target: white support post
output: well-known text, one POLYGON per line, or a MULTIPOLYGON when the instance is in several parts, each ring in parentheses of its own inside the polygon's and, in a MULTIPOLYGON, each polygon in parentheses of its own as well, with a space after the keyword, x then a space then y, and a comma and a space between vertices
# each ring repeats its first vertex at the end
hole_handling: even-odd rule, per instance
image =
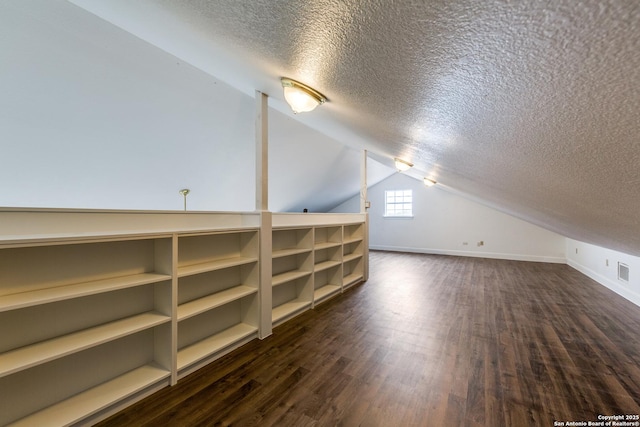
POLYGON ((363 279, 368 281, 369 271, 369 220, 367 210, 367 151, 363 149, 360 172, 360 212, 365 215, 363 250, 363 279))
POLYGON ((259 293, 260 309, 259 320, 259 338, 263 339, 272 334, 272 246, 272 214, 268 210, 268 96, 260 91, 256 91, 255 139, 256 145, 256 211, 260 212, 260 234, 259 293))
POLYGON ((259 295, 260 301, 259 328, 259 338, 263 339, 272 334, 272 239, 272 213, 268 211, 262 211, 260 225, 260 285, 259 295))
POLYGON ((366 213, 367 191, 367 150, 363 150, 362 161, 361 159, 360 176, 360 213, 366 213))
POLYGON ((173 386, 177 384, 178 378, 177 374, 178 372, 177 358, 178 338, 177 305, 178 307, 178 275, 177 271, 178 259, 178 236, 174 233, 171 239, 171 243, 170 256, 171 260, 169 269, 162 272, 170 272, 172 277, 171 284, 171 313, 170 338, 171 342, 170 363, 171 364, 170 385, 173 386))
POLYGON ((256 91, 256 110, 255 125, 256 157, 256 211, 268 211, 268 101, 268 96, 260 91, 256 91))

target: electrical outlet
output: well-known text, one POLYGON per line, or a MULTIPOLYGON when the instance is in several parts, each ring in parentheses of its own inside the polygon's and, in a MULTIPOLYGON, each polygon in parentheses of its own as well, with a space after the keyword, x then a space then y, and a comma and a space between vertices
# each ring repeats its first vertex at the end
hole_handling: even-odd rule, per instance
POLYGON ((578 248, 575 248, 575 253, 578 254, 578 248))
POLYGON ((606 263, 605 261, 607 268, 609 265, 609 261, 610 260, 606 259, 606 263))
POLYGON ((463 242, 462 245, 466 246, 467 244, 468 246, 468 242, 463 242))

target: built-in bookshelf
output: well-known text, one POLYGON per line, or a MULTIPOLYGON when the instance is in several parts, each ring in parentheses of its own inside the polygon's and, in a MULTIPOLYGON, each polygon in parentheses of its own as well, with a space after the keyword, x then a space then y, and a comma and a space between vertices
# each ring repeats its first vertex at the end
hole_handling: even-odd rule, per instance
POLYGON ((172 277, 171 256, 172 240, 169 235, 140 238, 68 241, 61 244, 24 244, 0 249, 0 377, 0 425, 69 425, 99 413, 116 402, 128 400, 140 393, 149 392, 169 384, 172 370, 171 355, 171 295, 172 277))
POLYGON ((279 215, 268 216, 268 226, 261 224, 261 213, 142 212, 0 209, 0 397, 0 425, 90 425, 162 388, 176 384, 181 378, 252 340, 272 334, 272 328, 342 292, 346 287, 364 280, 363 266, 366 255, 364 215, 279 215), (262 262, 271 266, 271 273, 261 276, 262 262))
POLYGON ((364 221, 356 223, 315 223, 318 219, 326 221, 327 216, 284 215, 273 219, 281 226, 272 230, 272 261, 273 265, 272 288, 272 324, 275 326, 332 297, 338 295, 347 288, 365 280, 364 256, 365 252, 365 226, 364 221), (305 219, 310 219, 307 226, 301 226, 305 219), (297 227, 287 227, 280 225, 287 223, 297 227))

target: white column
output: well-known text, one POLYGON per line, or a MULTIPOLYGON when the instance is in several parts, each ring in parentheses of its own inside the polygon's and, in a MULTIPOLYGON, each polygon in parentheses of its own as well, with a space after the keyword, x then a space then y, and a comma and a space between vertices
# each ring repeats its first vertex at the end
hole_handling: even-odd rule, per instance
POLYGON ((256 149, 256 211, 260 212, 260 245, 259 282, 259 338, 263 339, 272 334, 272 323, 271 319, 272 307, 272 216, 268 209, 268 96, 260 91, 256 91, 255 143, 256 149))
POLYGON ((360 171, 361 171, 360 178, 360 212, 365 215, 363 250, 363 277, 365 281, 368 280, 369 274, 369 220, 367 210, 367 151, 363 149, 360 171))
POLYGON ((272 334, 272 213, 268 211, 260 211, 260 270, 259 268, 260 280, 259 301, 260 305, 259 326, 259 338, 263 339, 272 334))
POLYGON ((360 174, 360 213, 366 213, 367 189, 367 150, 363 150, 361 161, 360 174))
POLYGON ((255 125, 256 157, 256 211, 268 211, 268 102, 268 96, 260 91, 256 91, 256 110, 255 125))

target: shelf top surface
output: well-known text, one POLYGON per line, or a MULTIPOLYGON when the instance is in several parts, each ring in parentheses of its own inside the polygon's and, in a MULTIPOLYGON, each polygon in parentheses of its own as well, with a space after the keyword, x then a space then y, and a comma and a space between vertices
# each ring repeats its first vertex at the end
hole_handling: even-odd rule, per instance
POLYGON ((0 296, 0 312, 5 311, 81 297, 133 287, 147 285, 157 283, 164 281, 171 280, 171 276, 162 274, 152 273, 137 274, 91 281, 51 287, 23 292, 9 294, 0 296))

